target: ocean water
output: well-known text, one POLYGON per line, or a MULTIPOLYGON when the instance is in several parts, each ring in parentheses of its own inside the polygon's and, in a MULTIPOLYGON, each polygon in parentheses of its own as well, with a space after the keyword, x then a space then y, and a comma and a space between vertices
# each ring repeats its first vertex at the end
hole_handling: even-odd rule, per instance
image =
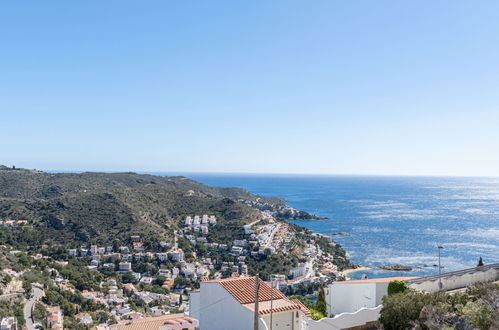
POLYGON ((365 272, 370 278, 394 276, 420 276, 438 273, 438 268, 433 266, 438 264, 438 245, 443 246, 441 257, 443 272, 475 267, 481 255, 485 263, 499 263, 499 178, 408 177, 374 176, 297 176, 186 174, 186 176, 212 186, 230 186, 246 188, 254 194, 287 198, 289 206, 329 218, 328 220, 292 221, 317 232, 327 234, 346 232, 352 236, 336 236, 332 238, 346 249, 354 263, 374 267, 370 270, 353 273, 352 278, 360 278, 365 272), (383 271, 375 266, 397 263, 414 267, 411 272, 395 272, 383 271))

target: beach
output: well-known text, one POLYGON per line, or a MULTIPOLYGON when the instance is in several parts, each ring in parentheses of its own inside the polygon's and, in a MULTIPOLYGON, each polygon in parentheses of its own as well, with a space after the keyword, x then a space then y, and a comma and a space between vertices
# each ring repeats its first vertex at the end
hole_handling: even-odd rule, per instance
POLYGON ((352 268, 344 270, 342 272, 347 280, 350 280, 349 274, 364 271, 368 271, 372 269, 371 267, 364 266, 360 266, 356 268, 352 268))

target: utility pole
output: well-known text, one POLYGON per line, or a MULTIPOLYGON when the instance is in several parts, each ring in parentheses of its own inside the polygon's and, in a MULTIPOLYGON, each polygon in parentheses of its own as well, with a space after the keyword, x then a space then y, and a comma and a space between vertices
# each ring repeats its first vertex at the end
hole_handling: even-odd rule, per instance
POLYGON ((439 260, 438 264, 439 272, 439 276, 441 273, 441 249, 443 249, 443 246, 438 246, 438 254, 439 260))
POLYGON ((260 286, 259 279, 259 275, 255 276, 255 296, 254 315, 254 330, 258 330, 259 328, 258 324, 259 320, 259 284, 260 286))
MULTIPOLYGON (((443 246, 438 246, 439 258, 438 266, 439 270, 439 274, 440 276, 441 274, 441 249, 443 249, 443 246)), ((441 277, 439 276, 439 289, 441 290, 443 287, 441 277)))
POLYGON ((271 283, 270 283, 271 288, 270 297, 271 302, 270 309, 271 309, 270 314, 270 330, 274 329, 273 328, 273 282, 271 278, 271 283))

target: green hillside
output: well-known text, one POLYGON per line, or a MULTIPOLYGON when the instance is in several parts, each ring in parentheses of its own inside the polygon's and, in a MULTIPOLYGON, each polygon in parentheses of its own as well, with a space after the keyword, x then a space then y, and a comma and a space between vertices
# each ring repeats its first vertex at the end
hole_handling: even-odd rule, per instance
POLYGON ((83 242, 109 243, 116 239, 125 239, 134 233, 153 237, 159 240, 169 241, 173 238, 172 231, 177 228, 179 221, 187 215, 204 214, 216 215, 222 224, 238 226, 258 219, 261 215, 257 210, 238 201, 239 199, 282 203, 283 200, 265 198, 253 195, 244 189, 210 187, 184 177, 164 177, 131 173, 73 173, 51 174, 38 171, 1 167, 0 172, 0 219, 19 219, 27 220, 32 229, 2 231, 3 242, 19 245, 35 245, 61 243, 67 244, 83 242))

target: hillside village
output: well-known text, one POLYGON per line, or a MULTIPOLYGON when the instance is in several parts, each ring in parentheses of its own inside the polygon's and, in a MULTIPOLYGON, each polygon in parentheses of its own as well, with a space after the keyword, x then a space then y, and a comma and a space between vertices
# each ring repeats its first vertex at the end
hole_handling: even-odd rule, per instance
MULTIPOLYGON (((366 329, 380 326, 379 319, 389 325, 390 311, 389 287, 394 281, 399 287, 410 288, 407 295, 423 292, 435 293, 435 299, 441 299, 440 291, 461 289, 479 282, 493 282, 499 279, 499 265, 487 265, 437 277, 348 280, 345 270, 355 268, 342 247, 326 236, 311 232, 282 218, 283 214, 305 215, 284 205, 281 200, 254 196, 243 190, 228 190, 211 188, 182 178, 166 178, 133 174, 102 174, 98 173, 51 175, 42 172, 18 170, 4 170, 0 175, 6 183, 0 190, 0 329, 87 329, 106 330, 159 329, 252 329, 256 320, 259 328, 317 330, 336 328, 366 329)), ((480 305, 471 311, 489 311, 489 305, 480 305)), ((454 304, 453 296, 445 296, 450 305, 454 304)), ((471 289, 474 295, 485 290, 471 289)), ((472 324, 463 313, 463 321, 472 324)))
MULTIPOLYGON (((5 245, 1 247, 10 256, 24 259, 29 267, 19 271, 7 268, 1 271, 30 292, 36 289, 43 292, 35 306, 46 309, 45 317, 39 317, 38 324, 43 327, 59 329, 64 326, 85 328, 98 325, 109 328, 112 322, 118 324, 132 320, 157 317, 188 310, 190 304, 189 293, 198 290, 202 281, 236 277, 245 278, 255 274, 254 264, 269 258, 290 254, 292 250, 301 251, 294 264, 289 264, 285 273, 268 273, 267 280, 280 292, 309 294, 315 292, 322 285, 343 277, 340 269, 335 264, 335 255, 325 252, 313 238, 320 240, 319 236, 310 236, 307 242, 296 235, 305 235, 288 223, 276 218, 268 211, 262 211, 262 218, 240 227, 240 237, 231 241, 217 242, 209 237, 210 231, 218 225, 216 215, 188 215, 180 220, 172 242, 161 241, 156 245, 150 245, 139 235, 130 235, 128 244, 121 245, 113 244, 102 246, 96 244, 75 246, 66 249, 59 247, 31 253, 10 248, 5 245)), ((11 230, 30 230, 29 221, 4 219, 1 224, 11 230)), ((330 240, 328 246, 335 246, 330 240)), ((344 256, 337 257, 344 262, 344 256)))

